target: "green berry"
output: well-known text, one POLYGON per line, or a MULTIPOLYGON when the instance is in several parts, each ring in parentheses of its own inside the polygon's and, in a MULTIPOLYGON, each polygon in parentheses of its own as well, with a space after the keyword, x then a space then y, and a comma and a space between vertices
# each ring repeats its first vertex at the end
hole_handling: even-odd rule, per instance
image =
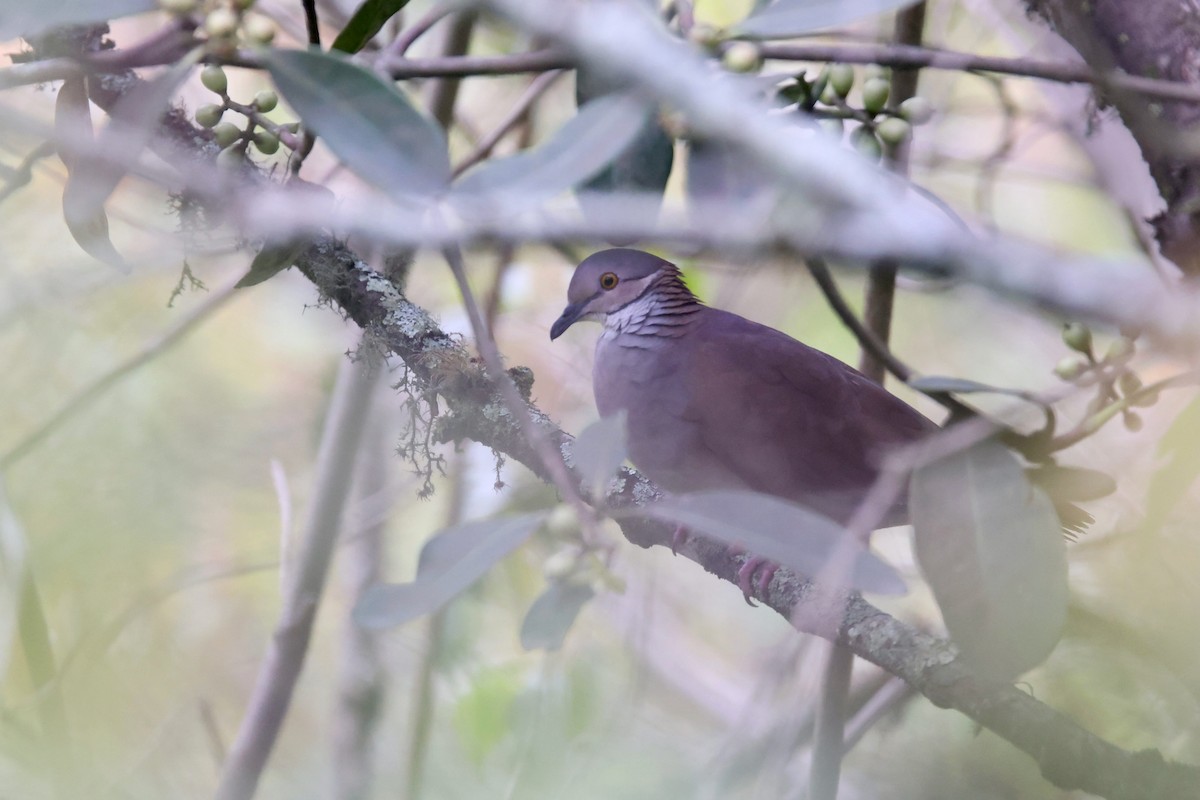
POLYGON ((253 104, 256 109, 262 112, 269 112, 276 108, 279 99, 276 92, 269 89, 258 91, 253 100, 253 104))
POLYGON ((279 136, 269 131, 261 130, 254 135, 253 142, 256 148, 262 153, 266 155, 271 155, 278 151, 280 144, 279 136))
POLYGON ((567 548, 554 553, 543 562, 543 575, 549 581, 559 581, 565 579, 575 572, 579 564, 579 554, 577 548, 567 548))
POLYGON ((724 54, 722 59, 724 66, 732 72, 743 73, 757 72, 761 68, 763 61, 761 51, 757 45, 748 41, 737 41, 730 44, 724 54))
POLYGON ((228 86, 228 82, 226 74, 221 66, 209 64, 205 66, 201 72, 201 82, 204 87, 217 94, 223 95, 227 92, 228 86))
POLYGON ((236 33, 239 22, 239 17, 234 11, 223 7, 218 7, 210 12, 204 21, 204 29, 211 36, 217 38, 226 38, 231 37, 236 33))
POLYGON ((867 64, 863 69, 864 79, 880 78, 887 79, 889 75, 888 69, 878 64, 867 64))
POLYGON ((688 40, 694 44, 706 50, 713 50, 721 41, 721 36, 719 30, 713 26, 705 23, 698 23, 693 26, 688 34, 688 40))
POLYGON ((1129 358, 1134 353, 1135 347, 1134 343, 1131 339, 1124 337, 1120 337, 1112 342, 1108 348, 1104 360, 1108 362, 1120 361, 1129 358))
POLYGON ((860 126, 850 133, 850 142, 858 153, 869 160, 878 161, 882 155, 882 148, 873 131, 866 126, 860 126))
POLYGON ((233 144, 241 138, 243 132, 235 124, 227 122, 221 122, 213 128, 214 139, 221 148, 226 148, 233 144))
POLYGON ((1143 388, 1143 383, 1139 377, 1133 372, 1123 372, 1118 379, 1118 385, 1123 396, 1129 396, 1134 394, 1143 388))
POLYGON ((885 78, 868 78, 862 85, 862 100, 864 110, 872 114, 878 113, 885 107, 890 91, 890 81, 885 78))
POLYGON ((840 139, 844 131, 844 122, 841 118, 833 117, 828 118, 821 118, 818 123, 821 129, 828 135, 836 139, 840 139))
POLYGON ((159 0, 159 4, 161 8, 169 13, 177 15, 183 15, 195 11, 198 6, 198 0, 159 0))
POLYGON ((222 105, 212 104, 206 104, 197 109, 195 113, 195 119, 198 124, 205 128, 214 128, 221 120, 225 109, 222 105))
POLYGON ((1131 411, 1126 411, 1123 415, 1123 421, 1126 429, 1132 432, 1137 432, 1141 430, 1143 426, 1143 421, 1140 415, 1131 411))
POLYGON ((850 92, 853 86, 855 75, 853 68, 849 65, 845 64, 835 64, 830 69, 829 80, 829 84, 840 97, 845 98, 850 92))
POLYGON ((543 523, 546 533, 553 538, 558 539, 571 540, 578 536, 580 529, 579 519, 575 511, 570 505, 560 504, 552 510, 543 523))
POLYGON ((903 101, 898 109, 901 116, 913 125, 921 125, 927 123, 933 116, 934 111, 931 102, 922 96, 914 96, 903 101))
POLYGON ((228 148, 219 153, 217 157, 216 162, 219 168, 231 170, 240 168, 244 161, 245 157, 244 151, 240 148, 228 148))
POLYGON ((1093 343, 1091 331, 1088 327, 1080 323, 1072 322, 1064 324, 1062 335, 1063 341, 1070 349, 1086 354, 1091 352, 1093 343))
POLYGON ((1159 399, 1159 393, 1156 391, 1150 391, 1142 395, 1132 402, 1132 405, 1139 407, 1149 407, 1154 405, 1159 399))
POLYGON ((233 4, 239 9, 244 10, 248 9, 255 4, 255 0, 233 0, 233 4))
POLYGON ((899 146, 911 136, 912 129, 910 124, 906 121, 897 117, 889 117, 877 124, 876 131, 881 141, 890 146, 899 146))
POLYGON ((819 98, 820 102, 827 106, 836 107, 841 105, 842 98, 830 83, 826 83, 821 92, 819 98))
POLYGON ((248 40, 259 45, 269 44, 274 38, 276 33, 275 24, 267 18, 259 15, 248 15, 243 22, 243 33, 248 40))
POLYGON ((1087 362, 1078 356, 1067 356, 1060 360, 1054 369, 1054 374, 1061 379, 1065 381, 1074 381, 1084 374, 1087 369, 1087 362))

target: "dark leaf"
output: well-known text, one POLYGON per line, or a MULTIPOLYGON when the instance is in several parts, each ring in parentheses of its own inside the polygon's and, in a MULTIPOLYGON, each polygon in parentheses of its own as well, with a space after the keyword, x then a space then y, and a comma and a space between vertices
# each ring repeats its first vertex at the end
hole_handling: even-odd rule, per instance
MULTIPOLYGON (((674 162, 674 140, 663 127, 658 114, 648 114, 643 122, 640 130, 629 146, 604 168, 577 188, 577 200, 585 217, 603 220, 607 204, 598 195, 638 193, 648 198, 654 198, 656 206, 660 205, 674 162)), ((581 108, 591 101, 618 90, 606 77, 581 67, 576 73, 576 103, 581 108)))
POLYGON ((687 151, 687 169, 686 192, 689 203, 693 208, 703 211, 706 207, 718 207, 724 209, 736 209, 756 215, 773 194, 771 179, 757 164, 723 142, 714 142, 697 139, 690 142, 687 151))
POLYGON ((917 0, 778 0, 759 8, 750 16, 734 28, 734 33, 739 36, 762 39, 790 38, 814 31, 848 23, 864 17, 897 10, 913 4, 917 0))
POLYGON ((990 385, 966 379, 944 376, 922 376, 909 379, 907 383, 912 389, 926 394, 949 393, 967 394, 972 393, 987 393, 1011 396, 1042 407, 1047 407, 1045 401, 1026 391, 990 385))
POLYGON ((255 256, 247 273, 236 283, 236 288, 246 288, 263 282, 293 265, 296 260, 310 245, 311 241, 305 238, 282 243, 266 243, 255 256))
POLYGON ((162 117, 168 110, 173 96, 201 55, 201 50, 195 50, 156 78, 137 85, 124 95, 113 109, 110 122, 96 139, 92 147, 78 147, 69 142, 83 144, 91 134, 86 95, 82 96, 80 108, 79 90, 74 90, 66 106, 60 102, 59 115, 66 113, 67 106, 76 110, 68 114, 71 130, 64 119, 56 127, 61 147, 67 148, 68 179, 64 191, 64 217, 76 241, 90 254, 125 271, 130 269, 109 240, 105 203, 127 171, 156 134, 162 117))
POLYGON ((527 539, 542 522, 545 511, 506 518, 481 520, 449 528, 433 538, 423 547, 416 581, 403 584, 376 584, 363 593, 354 611, 354 618, 362 626, 373 629, 392 627, 433 612, 470 587, 497 563, 527 539))
MULTIPOLYGON (((840 553, 845 545, 845 531, 841 525, 815 512, 771 496, 747 491, 703 491, 679 495, 622 514, 640 514, 682 525, 691 530, 744 548, 749 552, 791 568, 808 577, 818 576, 834 555, 840 553)), ((855 552, 846 583, 853 588, 883 594, 903 594, 906 590, 904 582, 893 568, 868 551, 855 552)))
POLYGON ((615 415, 592 423, 581 432, 575 442, 573 453, 575 466, 581 475, 583 484, 594 499, 603 498, 606 488, 618 469, 627 457, 625 417, 624 411, 615 415))
POLYGON ((338 35, 332 45, 332 49, 351 54, 358 52, 375 36, 390 19, 407 5, 410 0, 364 0, 338 35))
POLYGON ((1065 499, 1079 501, 1095 500, 1112 494, 1116 489, 1116 481, 1109 475, 1094 469, 1054 464, 1040 464, 1026 469, 1026 473, 1031 482, 1052 496, 1060 496, 1065 499))
POLYGON ((18 36, 31 37, 58 26, 67 25, 80 25, 105 22, 114 19, 155 9, 159 6, 155 0, 52 0, 45 2, 30 0, 5 0, 0 18, 0 40, 7 40, 18 36))
MULTIPOLYGON (((244 288, 261 283, 293 265, 312 243, 311 237, 302 236, 283 240, 265 242, 253 260, 248 273, 236 284, 236 288, 244 288)), ((286 190, 294 202, 313 208, 328 210, 331 214, 335 206, 335 195, 327 188, 293 176, 286 184, 286 190)))
POLYGON ((915 390, 925 393, 936 393, 940 392, 955 393, 1005 393, 1009 391, 1001 388, 966 379, 944 376, 920 376, 909 380, 908 385, 915 390))
POLYGON ((919 468, 912 478, 910 501, 917 559, 939 605, 950 636, 967 660, 981 673, 998 680, 1010 680, 1042 662, 1056 645, 1065 623, 1068 596, 1065 547, 1053 506, 1042 492, 1031 486, 1017 457, 996 440, 987 440, 919 468))
POLYGON ((592 177, 625 150, 637 136, 650 111, 646 104, 628 95, 615 94, 602 97, 587 104, 547 140, 536 147, 511 156, 486 161, 468 172, 456 183, 451 195, 451 202, 464 211, 480 206, 493 209, 502 204, 506 213, 537 203, 561 193, 592 177))
POLYGON ((444 131, 416 110, 400 90, 371 71, 352 63, 341 55, 311 50, 268 49, 263 59, 281 93, 303 120, 304 125, 314 130, 346 165, 365 179, 394 196, 405 199, 428 198, 445 190, 451 174, 444 131))
POLYGON ((521 646, 527 650, 543 649, 550 651, 558 650, 583 607, 595 594, 588 585, 558 582, 553 584, 534 601, 523 620, 520 635, 521 646))
POLYGON ((83 183, 80 177, 94 144, 91 116, 84 77, 67 79, 59 91, 56 102, 55 130, 58 152, 67 170, 68 176, 63 195, 63 211, 65 224, 72 236, 86 253, 125 272, 129 272, 129 266, 116 250, 109 237, 108 219, 102 203, 98 207, 86 192, 82 191, 83 183))

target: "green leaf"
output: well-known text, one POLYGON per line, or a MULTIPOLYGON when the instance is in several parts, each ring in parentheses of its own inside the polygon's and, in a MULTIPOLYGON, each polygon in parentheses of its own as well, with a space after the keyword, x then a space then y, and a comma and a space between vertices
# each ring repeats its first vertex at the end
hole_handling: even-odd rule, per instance
POLYGON ((592 423, 581 432, 575 442, 573 452, 574 465, 583 479, 583 484, 593 498, 600 499, 604 497, 606 488, 627 456, 625 412, 621 411, 615 415, 592 423))
POLYGON ((1053 505, 1041 491, 1031 486, 1016 455, 995 440, 986 440, 917 469, 910 484, 910 504, 917 559, 940 607, 947 629, 964 657, 982 674, 998 680, 1011 680, 1044 661, 1059 640, 1066 618, 1068 595, 1065 547, 1053 505))
POLYGON ((302 119, 305 126, 315 131, 344 163, 358 175, 400 199, 428 198, 443 191, 449 183, 450 168, 444 131, 416 110, 398 88, 373 72, 348 61, 345 56, 312 50, 269 49, 263 58, 280 92, 302 119))
POLYGON ((549 651, 555 651, 561 648, 566 636, 581 610, 595 594, 589 586, 571 583, 559 582, 553 584, 534 601, 524 618, 520 633, 520 643, 525 650, 543 649, 549 651))
POLYGON ((497 563, 527 539, 542 522, 547 513, 539 512, 512 517, 474 521, 447 529, 430 540, 422 550, 416 581, 403 584, 375 584, 364 592, 354 611, 354 618, 362 626, 376 629, 396 626, 437 610, 474 584, 497 563))
POLYGON ((0 16, 0 41, 20 36, 31 38, 54 27, 65 25, 80 25, 104 22, 121 17, 157 9, 156 0, 5 0, 3 12, 0 16))
POLYGON ((358 52, 375 36, 390 19, 407 5, 410 0, 364 0, 338 35, 332 45, 332 49, 351 54, 358 52))
MULTIPOLYGON (((748 491, 720 490, 677 495, 621 514, 630 516, 638 514, 682 525, 689 529, 744 548, 749 552, 791 568, 805 576, 816 577, 835 554, 840 553, 845 544, 845 530, 841 525, 815 512, 772 496, 748 491)), ((846 583, 853 588, 883 594, 903 594, 906 590, 904 581, 893 568, 869 552, 861 550, 855 553, 846 583)))
POLYGON ((791 38, 814 31, 851 22, 861 18, 897 10, 913 4, 918 0, 777 0, 775 2, 760 8, 733 29, 733 33, 738 36, 761 39, 791 38))
POLYGON ((489 160, 468 171, 455 185, 449 201, 460 210, 468 212, 476 209, 494 211, 500 204, 507 213, 535 204, 569 189, 593 176, 620 155, 637 136, 650 111, 647 104, 629 95, 613 94, 589 102, 546 141, 536 147, 511 156, 489 160))

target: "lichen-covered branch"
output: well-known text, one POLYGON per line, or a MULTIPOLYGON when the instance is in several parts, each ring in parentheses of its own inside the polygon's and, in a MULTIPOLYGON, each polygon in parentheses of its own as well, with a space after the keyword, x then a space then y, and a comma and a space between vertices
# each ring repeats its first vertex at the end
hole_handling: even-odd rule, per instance
MULTIPOLYGON (((1079 789, 1112 799, 1143 800, 1187 797, 1200 782, 1200 768, 1166 762, 1156 751, 1128 752, 1082 729, 1070 719, 1011 685, 984 682, 963 665, 948 642, 913 629, 858 597, 849 600, 841 625, 830 623, 830 615, 811 613, 810 601, 818 594, 810 584, 781 569, 766 592, 757 597, 803 631, 831 638, 912 685, 939 706, 960 711, 1035 758, 1047 779, 1065 789, 1079 789)), ((338 243, 326 239, 310 248, 297 264, 319 290, 411 369, 417 386, 445 407, 436 422, 440 439, 472 439, 528 466, 545 481, 542 465, 477 360, 387 280, 338 243)), ((726 545, 691 536, 678 551, 719 578, 737 586, 741 556, 732 555, 726 545)), ((658 495, 658 489, 637 473, 628 469, 606 502, 613 509, 631 509, 658 495)), ((671 545, 673 530, 667 524, 622 515, 622 531, 630 542, 643 547, 671 545)), ((572 439, 530 402, 529 411, 544 433, 569 456, 572 439)), ((533 377, 527 369, 510 369, 528 403, 533 377)))

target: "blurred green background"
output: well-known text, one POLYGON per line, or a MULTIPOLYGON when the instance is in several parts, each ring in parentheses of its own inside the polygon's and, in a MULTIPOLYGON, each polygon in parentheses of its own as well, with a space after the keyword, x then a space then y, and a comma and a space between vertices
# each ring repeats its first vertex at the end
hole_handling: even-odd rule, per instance
MULTIPOLYGON (((128 180, 111 203, 114 242, 136 267, 127 278, 81 254, 61 222, 62 165, 54 157, 38 163, 33 182, 0 206, 0 459, 72 401, 88 402, 3 471, 14 524, 5 527, 5 583, 0 589, 0 797, 47 797, 62 776, 93 798, 209 797, 278 616, 284 520, 299 518, 309 494, 320 426, 337 366, 359 337, 295 272, 225 297, 219 293, 246 270, 251 256, 231 240, 185 241, 160 192, 128 180), (36 578, 60 672, 51 686, 35 690, 15 634, 16 563, 36 578), (98 393, 88 388, 208 305, 208 315, 186 336, 98 393), (71 741, 49 743, 39 736, 43 711, 60 696, 71 741), (185 263, 204 285, 173 296, 185 263)), ((365 747, 378 796, 473 798, 801 797, 807 767, 796 729, 811 712, 821 653, 768 610, 748 608, 734 587, 716 582, 688 561, 618 543, 612 568, 626 590, 604 592, 584 610, 560 653, 523 652, 517 640, 523 613, 546 584, 542 567, 563 545, 537 537, 436 618, 368 637, 352 628, 353 572, 377 560, 362 544, 373 523, 383 524, 382 577, 411 579, 420 543, 452 519, 476 519, 507 507, 555 500, 519 466, 503 465, 499 491, 493 454, 475 445, 443 448, 448 470, 430 500, 417 499, 420 482, 394 453, 407 419, 393 364, 381 371, 360 470, 371 485, 352 501, 306 669, 259 796, 266 798, 350 797, 345 786, 363 767, 346 759, 347 688, 366 682, 382 694, 378 726, 365 747), (413 752, 420 700, 431 703, 426 750, 413 752)), ((1089 506, 1098 523, 1070 549, 1073 608, 1067 636, 1046 664, 1026 677, 1033 694, 1123 748, 1159 748, 1170 758, 1199 761, 1200 652, 1196 469, 1200 414, 1185 390, 1146 410, 1137 433, 1114 424, 1066 454, 1064 461, 1109 471, 1120 481, 1118 494, 1089 506)), ((929 71, 920 84, 940 115, 917 133, 913 176, 970 218, 1055 246, 1126 257, 1139 255, 1125 216, 1074 139, 1053 123, 1055 106, 1032 81, 1004 84, 1021 116, 1007 122, 991 82, 929 71)), ((914 698, 868 731, 846 761, 843 796, 871 798, 1059 798, 1026 757, 963 717, 914 698)), ((906 285, 897 305, 894 349, 920 370, 1041 392, 1064 388, 1050 370, 1065 353, 1057 321, 969 288, 906 285)), ((508 362, 534 368, 534 399, 568 430, 577 431, 596 416, 590 397, 590 354, 597 330, 582 325, 552 345, 546 340, 573 266, 552 249, 520 248, 504 280, 497 336, 508 362)), ((706 301, 768 323, 853 363, 857 351, 798 263, 680 261, 706 301)), ((435 313, 445 329, 467 334, 465 317, 444 263, 419 256, 408 283, 410 298, 435 313)), ((930 21, 930 39, 964 50, 1009 54, 1020 48, 949 4, 930 21)), ((459 107, 475 131, 488 130, 521 92, 527 77, 466 81, 459 107)), ((914 591, 886 608, 933 632, 942 624, 918 579, 903 530, 881 534, 878 548, 911 579, 914 591)), ((44 124, 53 116, 54 86, 7 91, 4 102, 44 124)), ((550 131, 573 110, 570 79, 560 82, 538 109, 538 131, 550 131)), ((305 171, 341 193, 361 190, 320 148, 305 171)), ((1150 353, 1136 363, 1147 382, 1177 370, 1180 358, 1150 353)), ((495 253, 469 253, 473 282, 483 292, 495 277, 495 253)), ((0 161, 11 166, 39 142, 33 136, 0 138, 0 161)), ((700 12, 717 23, 737 17, 738 4, 701 3, 700 12)), ((236 94, 252 95, 262 78, 231 69, 236 94)), ((474 46, 482 53, 510 46, 504 35, 484 32, 474 46)), ((153 19, 115 25, 117 40, 153 29, 153 19)), ((1006 400, 979 402, 1002 415, 1029 413, 1006 400)), ((858 302, 862 276, 843 271, 843 288, 858 302)), ((195 80, 181 98, 192 109, 206 99, 195 80)), ((1087 398, 1066 397, 1064 416, 1077 419, 1087 398)), ((681 203, 682 177, 674 176, 668 203, 681 203)), ((873 668, 859 667, 856 682, 877 683, 873 668)), ((457 153, 470 148, 461 132, 451 139, 457 153)), ((936 406, 904 394, 936 418, 936 406)))

